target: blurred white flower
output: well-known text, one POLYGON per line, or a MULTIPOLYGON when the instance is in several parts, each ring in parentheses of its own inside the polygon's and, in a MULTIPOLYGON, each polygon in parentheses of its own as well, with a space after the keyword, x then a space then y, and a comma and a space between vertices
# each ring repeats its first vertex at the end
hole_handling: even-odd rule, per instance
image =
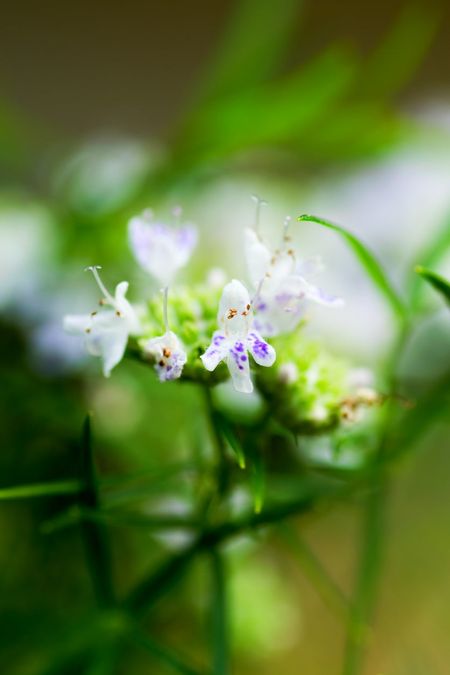
POLYGON ((271 366, 274 362, 276 357, 275 350, 266 342, 252 326, 252 308, 248 292, 241 282, 234 280, 224 287, 219 306, 218 321, 220 329, 214 333, 211 345, 201 357, 206 370, 213 371, 221 361, 226 361, 235 389, 243 393, 250 393, 254 390, 250 375, 248 352, 249 350, 257 364, 264 366, 271 366))
POLYGON ((129 242, 134 255, 141 267, 165 287, 171 285, 178 270, 186 265, 197 242, 197 231, 191 224, 178 227, 170 227, 162 223, 152 221, 151 212, 147 211, 141 215, 132 218, 129 223, 129 242))
POLYGON ((104 296, 99 303, 103 306, 108 305, 111 309, 95 311, 85 315, 67 315, 64 319, 64 327, 67 332, 77 335, 83 335, 88 353, 101 358, 103 362, 103 372, 105 377, 109 377, 111 371, 121 360, 125 351, 129 335, 138 335, 141 329, 139 320, 133 307, 125 297, 128 287, 128 281, 117 284, 114 297, 109 293, 103 284, 98 273, 99 267, 94 266, 88 268, 93 274, 104 296))
POLYGON ((256 231, 248 228, 245 231, 245 255, 249 278, 256 292, 254 304, 255 312, 255 326, 264 336, 273 336, 291 331, 296 327, 303 315, 306 300, 312 300, 320 304, 335 307, 342 306, 343 302, 341 298, 326 293, 308 281, 305 276, 313 267, 311 261, 302 264, 297 262, 294 250, 288 247, 290 239, 287 233, 288 220, 286 220, 282 246, 272 253, 256 231))

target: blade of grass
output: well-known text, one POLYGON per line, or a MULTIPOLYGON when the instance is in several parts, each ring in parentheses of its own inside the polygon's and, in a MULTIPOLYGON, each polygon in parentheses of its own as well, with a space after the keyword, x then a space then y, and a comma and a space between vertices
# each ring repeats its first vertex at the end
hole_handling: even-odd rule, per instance
MULTIPOLYGON (((450 216, 448 213, 441 226, 431 241, 428 242, 424 248, 416 258, 416 261, 420 260, 423 267, 428 268, 434 268, 437 264, 446 254, 450 247, 450 216)), ((424 290, 424 286, 419 275, 412 275, 409 290, 409 299, 412 312, 417 313, 420 308, 422 294, 424 290)))
POLYGON ((450 304, 450 285, 449 281, 440 275, 426 268, 418 265, 415 269, 416 273, 420 275, 424 279, 437 291, 441 294, 446 302, 450 304))
POLYGON ((312 215, 303 214, 296 219, 300 222, 310 222, 319 224, 334 231, 342 237, 352 250, 377 288, 387 301, 395 316, 402 321, 406 318, 406 308, 402 300, 392 285, 382 267, 375 257, 357 237, 344 228, 325 219, 312 215))
POLYGON ((28 499, 55 496, 61 496, 74 494, 78 494, 83 488, 83 483, 76 480, 68 480, 66 481, 59 481, 33 484, 3 488, 0 489, 0 501, 5 500, 28 499))

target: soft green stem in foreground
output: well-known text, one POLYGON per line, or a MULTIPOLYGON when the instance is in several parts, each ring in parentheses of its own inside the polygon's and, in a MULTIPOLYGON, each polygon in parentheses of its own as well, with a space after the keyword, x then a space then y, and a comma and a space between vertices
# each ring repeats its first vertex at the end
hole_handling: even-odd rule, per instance
POLYGON ((229 629, 226 584, 226 572, 224 562, 223 555, 217 548, 213 548, 210 553, 213 592, 212 597, 212 651, 213 671, 214 675, 229 675, 231 671, 230 662, 229 629))
MULTIPOLYGON (((100 606, 109 607, 114 604, 111 563, 111 555, 108 537, 103 523, 92 520, 84 520, 80 523, 85 547, 87 561, 97 599, 100 606)), ((95 511, 99 509, 100 504, 99 499, 95 467, 92 448, 91 429, 91 417, 87 415, 83 428, 81 450, 81 476, 84 480, 85 488, 80 495, 79 502, 82 507, 95 511)))
POLYGON ((361 546, 360 559, 352 610, 350 614, 344 663, 343 675, 356 675, 361 672, 365 652, 370 635, 370 625, 375 604, 376 593, 379 579, 384 529, 385 496, 386 490, 383 476, 375 477, 373 488, 367 499, 365 506, 363 526, 363 534, 361 546))
POLYGON ((339 618, 345 621, 349 619, 351 608, 350 603, 341 590, 327 572, 306 543, 295 529, 291 526, 285 523, 281 523, 278 527, 278 532, 281 536, 282 541, 289 547, 290 552, 294 554, 305 574, 312 583, 320 596, 329 608, 337 614, 339 618))
MULTIPOLYGON (((371 481, 371 490, 364 505, 361 545, 356 584, 352 603, 353 607, 348 626, 346 647, 342 675, 357 675, 362 672, 365 653, 370 635, 370 625, 375 607, 376 594, 380 576, 385 523, 385 517, 387 490, 387 477, 383 466, 384 462, 389 456, 389 434, 392 422, 393 406, 388 403, 381 422, 380 434, 373 475, 371 481)), ((410 334, 410 324, 406 317, 399 325, 398 333, 386 362, 385 375, 390 396, 394 395, 396 390, 396 370, 398 362, 410 334)))

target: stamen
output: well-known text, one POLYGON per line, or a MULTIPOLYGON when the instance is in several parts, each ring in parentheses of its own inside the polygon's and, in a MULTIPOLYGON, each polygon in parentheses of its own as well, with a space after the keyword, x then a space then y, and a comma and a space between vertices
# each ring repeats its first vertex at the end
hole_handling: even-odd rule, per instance
POLYGON ((91 271, 101 291, 105 297, 108 302, 112 305, 114 305, 115 301, 104 285, 100 278, 98 271, 102 269, 102 267, 97 265, 98 266, 89 266, 85 268, 85 271, 91 271))
POLYGON ((168 311, 168 293, 169 289, 170 288, 166 287, 163 289, 161 289, 163 294, 163 316, 164 326, 165 332, 169 332, 168 311))
POLYGON ((288 243, 291 239, 288 233, 290 225, 292 219, 291 216, 286 216, 284 220, 283 227, 283 238, 282 249, 284 249, 287 242, 288 243))
POLYGON ((176 225, 179 225, 183 211, 182 207, 180 205, 176 205, 172 210, 172 215, 176 225))
POLYGON ((255 210, 255 214, 254 229, 257 234, 259 234, 259 230, 260 212, 261 206, 266 206, 268 202, 262 199, 257 195, 252 193, 251 197, 253 201, 254 201, 256 205, 255 210))

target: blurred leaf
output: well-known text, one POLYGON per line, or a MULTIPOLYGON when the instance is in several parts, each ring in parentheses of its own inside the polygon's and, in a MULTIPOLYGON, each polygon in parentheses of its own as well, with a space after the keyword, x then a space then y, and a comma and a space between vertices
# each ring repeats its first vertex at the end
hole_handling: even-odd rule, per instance
POLYGON ((204 108, 186 131, 186 136, 178 151, 182 158, 205 162, 222 157, 247 149, 267 145, 287 142, 294 138, 320 116, 348 90, 356 71, 355 61, 342 49, 332 48, 295 73, 276 83, 248 89, 236 96, 214 102, 204 108))
POLYGON ((300 135, 296 142, 297 153, 316 161, 334 161, 338 159, 353 160, 362 157, 377 155, 389 149, 395 144, 407 139, 415 129, 410 122, 402 119, 385 108, 378 102, 346 102, 331 109, 328 116, 320 118, 311 131, 300 135))
POLYGON ((304 214, 298 217, 297 221, 304 222, 314 222, 330 229, 338 233, 347 243, 361 263, 367 273, 381 293, 386 299, 395 315, 400 319, 404 319, 406 315, 406 309, 402 301, 388 279, 383 269, 374 256, 353 234, 341 227, 327 220, 311 215, 304 214))
POLYGON ((46 483, 42 483, 4 488, 0 489, 0 500, 4 500, 27 499, 32 498, 62 495, 77 494, 82 490, 83 485, 80 481, 70 480, 65 481, 58 481, 46 483))
POLYGON ((417 274, 418 274, 423 278, 437 291, 441 294, 448 303, 450 303, 450 282, 446 279, 440 275, 426 268, 419 266, 417 266, 415 270, 417 274))
POLYGON ((429 6, 425 7, 408 4, 397 21, 364 68, 364 76, 359 93, 378 100, 382 97, 392 96, 407 83, 415 74, 419 65, 431 43, 437 29, 437 19, 435 10, 429 6))
POLYGON ((281 7, 275 9, 272 0, 237 0, 235 9, 230 19, 229 26, 209 74, 205 90, 208 96, 214 97, 233 94, 266 80, 279 68, 290 46, 290 41, 296 26, 296 18, 303 3, 299 0, 283 0, 281 7))

